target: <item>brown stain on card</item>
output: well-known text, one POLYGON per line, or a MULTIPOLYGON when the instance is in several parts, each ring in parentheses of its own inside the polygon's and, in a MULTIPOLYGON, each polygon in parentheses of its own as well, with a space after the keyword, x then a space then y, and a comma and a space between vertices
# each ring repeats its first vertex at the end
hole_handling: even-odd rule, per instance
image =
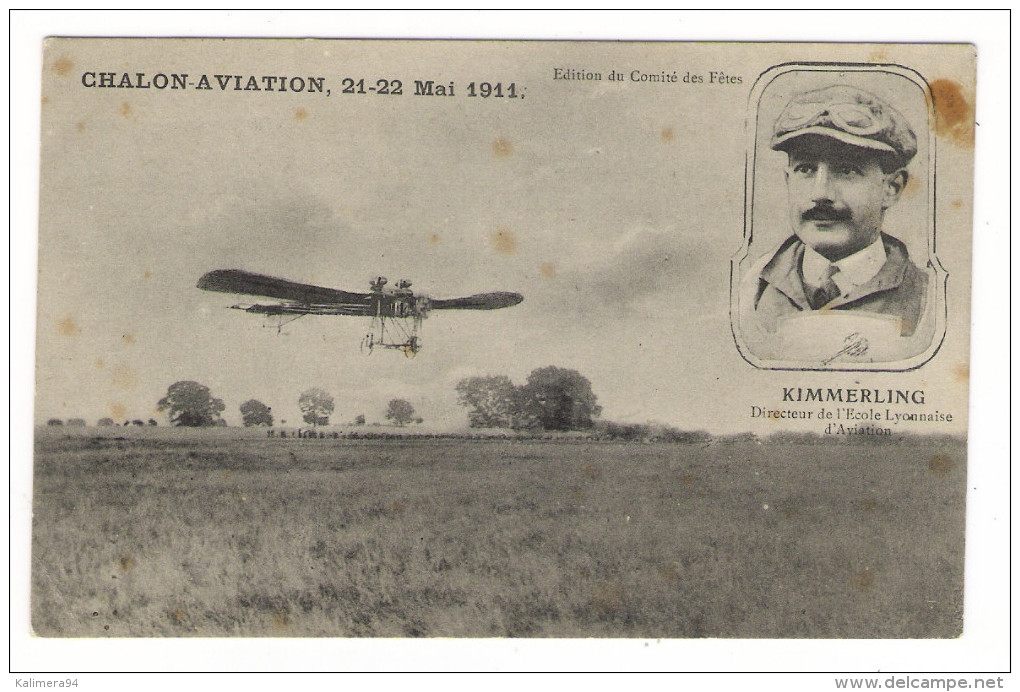
POLYGON ((74 64, 67 56, 58 59, 54 62, 52 68, 54 73, 60 76, 67 76, 73 68, 74 64))
POLYGON ((974 108, 965 96, 959 83, 949 79, 938 79, 931 82, 929 86, 936 113, 934 124, 936 135, 947 138, 959 147, 970 149, 974 144, 974 108))
POLYGON ((97 358, 94 362, 95 366, 97 369, 101 369, 105 367, 105 361, 101 358, 97 358))
POLYGON ((132 109, 131 105, 127 102, 123 102, 119 110, 121 116, 125 118, 129 118, 132 114, 132 109))
POLYGON ((427 240, 428 244, 432 246, 438 246, 441 242, 441 238, 438 233, 433 233, 429 235, 427 240))
POLYGON ((875 571, 868 567, 866 567, 859 571, 852 576, 852 584, 859 590, 866 590, 870 589, 875 585, 876 579, 875 571))
POLYGON ((127 417, 127 409, 123 404, 118 403, 107 404, 107 410, 112 418, 118 421, 127 417))
POLYGON ((781 516, 785 519, 793 519, 800 516, 801 512, 800 508, 796 506, 785 506, 780 509, 781 516))
POLYGON ((143 272, 142 276, 143 280, 147 281, 151 279, 153 274, 151 270, 147 269, 143 272))
POLYGON ((548 278, 554 278, 556 274, 554 263, 546 262, 541 264, 539 268, 539 272, 543 277, 548 278))
POLYGON ((499 158, 506 158, 512 156, 514 150, 514 146, 510 141, 503 137, 498 137, 492 144, 492 149, 493 155, 499 158))
POLYGON ((513 254, 516 250, 517 242, 515 236, 510 230, 503 228, 498 228, 490 237, 490 241, 493 247, 498 253, 506 255, 513 254))
POLYGON ((949 473, 955 465, 951 457, 944 454, 936 454, 929 460, 928 467, 929 471, 937 475, 945 475, 949 473))
POLYGON ((134 344, 136 340, 133 334, 123 334, 122 337, 122 343, 126 345, 130 345, 134 344))
POLYGON ((681 577, 680 570, 680 566, 678 562, 674 562, 659 569, 659 577, 666 581, 679 581, 681 577))
POLYGON ((136 562, 134 558, 130 556, 122 556, 119 561, 120 570, 124 573, 130 572, 136 566, 136 562))
POLYGON ((959 210, 963 208, 963 204, 962 200, 953 200, 950 205, 952 209, 957 210, 959 210))
POLYGON ((954 366, 953 371, 954 378, 957 382, 964 383, 969 382, 970 372, 969 363, 961 363, 954 366))
POLYGON ((915 196, 919 192, 920 186, 920 182, 913 176, 908 176, 904 187, 901 194, 903 199, 908 199, 915 196))
POLYGON ((612 580, 595 588, 592 599, 592 606, 598 616, 605 618, 610 618, 620 613, 626 608, 627 596, 625 588, 619 580, 612 580))
POLYGON ((663 143, 670 143, 675 139, 675 135, 674 130, 670 127, 663 127, 660 133, 660 138, 663 143))
POLYGON ((302 107, 300 107, 295 110, 294 115, 294 119, 299 122, 306 120, 308 116, 308 113, 306 109, 302 107))
POLYGON ((70 337, 79 335, 81 333, 81 329, 74 320, 73 316, 69 315, 58 321, 57 326, 59 333, 64 336, 70 337))

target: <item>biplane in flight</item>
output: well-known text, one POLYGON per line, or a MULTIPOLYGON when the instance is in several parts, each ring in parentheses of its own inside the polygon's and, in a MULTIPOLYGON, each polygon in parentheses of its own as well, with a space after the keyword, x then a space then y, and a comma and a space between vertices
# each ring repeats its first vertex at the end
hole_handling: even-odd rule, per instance
POLYGON ((197 287, 203 290, 270 298, 282 301, 270 304, 233 305, 232 308, 276 318, 278 329, 287 323, 308 315, 350 316, 369 317, 372 323, 361 344, 362 351, 369 354, 377 347, 398 350, 410 358, 417 354, 422 344, 418 334, 422 323, 431 310, 491 310, 513 306, 524 300, 520 294, 512 292, 493 292, 452 299, 433 299, 425 295, 413 294, 410 281, 400 280, 391 288, 387 288, 387 278, 379 277, 371 281, 369 293, 355 293, 296 282, 237 269, 209 271, 199 279, 197 287))

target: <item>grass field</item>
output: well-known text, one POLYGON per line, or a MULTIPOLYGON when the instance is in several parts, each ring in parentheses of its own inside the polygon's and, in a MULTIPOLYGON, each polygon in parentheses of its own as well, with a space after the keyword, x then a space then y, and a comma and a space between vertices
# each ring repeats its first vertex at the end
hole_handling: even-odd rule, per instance
POLYGON ((119 432, 40 430, 36 440, 32 566, 33 628, 41 636, 649 637, 954 637, 962 628, 965 444, 944 439, 894 444, 787 446, 736 442, 694 445, 532 441, 271 439, 234 429, 188 432, 162 428, 119 432))

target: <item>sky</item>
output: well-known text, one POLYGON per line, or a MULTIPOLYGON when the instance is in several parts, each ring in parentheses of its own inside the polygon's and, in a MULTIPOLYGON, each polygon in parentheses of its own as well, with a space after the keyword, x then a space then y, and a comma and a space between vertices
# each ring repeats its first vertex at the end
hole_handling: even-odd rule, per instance
MULTIPOLYGON (((272 407, 278 421, 299 424, 298 396, 309 387, 322 387, 337 399, 332 423, 345 424, 359 415, 382 423, 389 399, 406 398, 433 429, 465 427, 468 411, 456 403, 455 383, 468 376, 504 374, 520 385, 532 370, 549 365, 576 369, 591 381, 606 420, 661 423, 716 432, 775 429, 747 414, 753 404, 776 405, 783 385, 834 386, 832 375, 757 371, 736 352, 730 326, 730 260, 742 246, 749 90, 760 73, 782 60, 831 58, 832 49, 816 46, 770 53, 750 46, 464 43, 426 46, 396 43, 162 41, 55 41, 46 46, 43 63, 36 422, 57 418, 165 419, 155 405, 175 380, 198 380, 226 403, 225 420, 238 425, 240 403, 253 397, 272 407), (433 312, 420 332, 425 347, 415 360, 388 351, 363 357, 358 346, 369 325, 361 318, 304 317, 278 331, 260 317, 227 309, 244 298, 200 291, 194 284, 207 270, 237 268, 345 290, 366 291, 370 277, 409 278, 417 291, 443 299, 490 291, 519 291, 523 304, 495 312, 433 312), (85 88, 82 75, 95 71, 206 74, 323 76, 331 94, 225 91, 85 88), (341 94, 344 76, 403 81, 403 96, 341 94), (513 82, 523 99, 468 98, 469 81, 513 82), (455 97, 413 96, 415 78, 456 83, 455 97), (722 71, 741 80, 727 84, 683 83, 684 75, 722 71), (555 80, 555 68, 601 72, 601 81, 555 80), (631 80, 634 73, 678 75, 676 84, 631 80)), ((966 423, 966 382, 954 381, 954 367, 966 367, 969 246, 965 232, 949 257, 957 305, 939 366, 890 378, 838 376, 838 386, 938 386, 943 406, 955 407, 958 433, 966 423)), ((927 52, 901 48, 898 58, 932 71, 927 52)), ((778 177, 783 157, 772 152, 766 166, 778 177)), ((963 186, 969 153, 961 152, 963 186)), ((846 57, 865 60, 866 48, 846 57)))

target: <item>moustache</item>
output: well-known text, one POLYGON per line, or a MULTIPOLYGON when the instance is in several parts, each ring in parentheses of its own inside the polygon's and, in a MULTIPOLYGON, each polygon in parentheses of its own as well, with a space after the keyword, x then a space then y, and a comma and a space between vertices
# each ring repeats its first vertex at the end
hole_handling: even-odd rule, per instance
POLYGON ((852 218, 852 214, 849 209, 841 208, 838 209, 831 206, 822 205, 816 206, 802 213, 801 217, 803 221, 810 221, 814 220, 823 221, 848 221, 852 218))

